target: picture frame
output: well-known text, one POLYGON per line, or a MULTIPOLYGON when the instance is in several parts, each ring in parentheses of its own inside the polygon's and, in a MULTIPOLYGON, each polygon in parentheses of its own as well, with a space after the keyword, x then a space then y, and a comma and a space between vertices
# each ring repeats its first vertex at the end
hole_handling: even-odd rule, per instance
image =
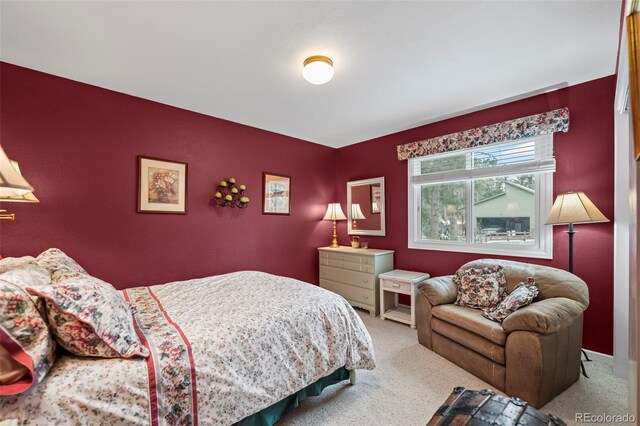
POLYGON ((262 213, 266 215, 291 215, 291 180, 290 176, 267 172, 263 172, 263 202, 262 213))
POLYGON ((373 186, 372 184, 371 189, 371 214, 380 214, 381 210, 381 187, 379 186, 373 186))
POLYGON ((633 130, 634 152, 636 161, 640 161, 640 11, 627 16, 627 31, 629 62, 629 81, 630 87, 631 121, 633 130))
POLYGON ((137 156, 138 172, 137 213, 174 214, 187 214, 188 163, 145 156, 137 156))

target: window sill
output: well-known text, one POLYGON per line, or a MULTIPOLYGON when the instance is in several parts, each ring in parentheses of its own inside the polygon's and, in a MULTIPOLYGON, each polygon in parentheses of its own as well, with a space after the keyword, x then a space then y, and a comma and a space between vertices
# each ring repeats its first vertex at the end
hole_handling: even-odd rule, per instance
POLYGON ((409 241, 408 248, 414 249, 440 251, 470 253, 506 256, 548 259, 553 259, 551 246, 546 250, 536 246, 526 246, 502 244, 465 244, 429 242, 423 242, 409 241))

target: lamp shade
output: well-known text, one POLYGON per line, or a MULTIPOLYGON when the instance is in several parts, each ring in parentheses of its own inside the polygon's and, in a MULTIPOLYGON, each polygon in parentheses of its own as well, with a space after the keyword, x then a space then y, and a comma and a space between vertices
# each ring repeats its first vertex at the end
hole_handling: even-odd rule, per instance
MULTIPOLYGON (((30 192, 20 195, 0 195, 0 202, 19 202, 38 203, 39 201, 33 193, 34 192, 30 192)), ((19 166, 17 162, 13 160, 10 161, 15 170, 22 176, 19 166)))
POLYGON ((340 203, 329 203, 328 206, 326 213, 323 219, 324 220, 346 220, 347 218, 344 214, 341 208, 340 203))
POLYGON ((569 192, 558 195, 552 207, 545 224, 550 225, 578 223, 601 222, 607 222, 609 221, 583 192, 569 192))
POLYGON ((366 219, 361 209, 360 205, 356 203, 351 205, 351 219, 354 220, 359 220, 366 219))
POLYGON ((33 191, 34 189, 22 176, 15 168, 11 161, 0 146, 0 197, 15 196, 20 196, 33 191))

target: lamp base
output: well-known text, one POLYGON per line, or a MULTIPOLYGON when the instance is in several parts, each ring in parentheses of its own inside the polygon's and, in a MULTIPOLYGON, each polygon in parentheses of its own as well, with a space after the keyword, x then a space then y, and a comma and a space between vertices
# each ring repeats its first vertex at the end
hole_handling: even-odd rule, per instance
POLYGON ((333 219, 333 229, 332 242, 330 246, 332 248, 338 248, 340 247, 337 240, 336 223, 335 219, 334 221, 333 219))

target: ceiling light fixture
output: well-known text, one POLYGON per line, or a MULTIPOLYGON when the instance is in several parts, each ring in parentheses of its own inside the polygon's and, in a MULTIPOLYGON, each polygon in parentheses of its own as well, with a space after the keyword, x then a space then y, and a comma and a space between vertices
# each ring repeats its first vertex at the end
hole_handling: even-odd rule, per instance
POLYGON ((314 85, 321 85, 326 83, 331 80, 334 74, 333 63, 331 59, 325 56, 316 55, 308 58, 304 61, 302 74, 305 80, 314 85))

